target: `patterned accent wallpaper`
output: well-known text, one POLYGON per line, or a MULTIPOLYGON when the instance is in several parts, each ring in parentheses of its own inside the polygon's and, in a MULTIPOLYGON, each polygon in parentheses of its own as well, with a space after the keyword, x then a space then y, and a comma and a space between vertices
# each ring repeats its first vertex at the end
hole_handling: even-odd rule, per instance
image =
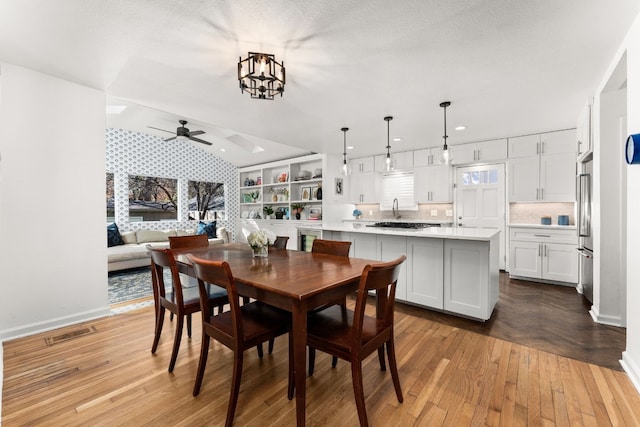
POLYGON ((239 218, 239 195, 237 167, 187 142, 175 140, 165 141, 159 137, 127 130, 108 128, 106 132, 106 172, 114 173, 115 212, 116 222, 120 231, 180 229, 196 229, 198 221, 188 221, 188 180, 194 180, 224 183, 226 220, 218 220, 218 226, 223 226, 235 236, 235 218, 239 218), (128 175, 139 175, 178 179, 178 192, 179 208, 178 221, 128 222, 128 175))

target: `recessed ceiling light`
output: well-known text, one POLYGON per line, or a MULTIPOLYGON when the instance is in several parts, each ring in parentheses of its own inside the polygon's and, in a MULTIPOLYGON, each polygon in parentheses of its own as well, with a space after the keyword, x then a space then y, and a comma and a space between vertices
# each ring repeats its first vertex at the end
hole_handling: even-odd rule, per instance
POLYGON ((352 150, 356 147, 352 146, 347 146, 346 148, 349 150, 352 150))
POLYGON ((109 105, 107 105, 106 109, 106 113, 109 114, 119 114, 127 108, 127 106, 109 105))
POLYGON ((220 151, 222 152, 226 152, 226 149, 225 148, 221 148, 220 151))
POLYGON ((455 127, 455 130, 460 131, 465 130, 466 128, 466 126, 462 125, 460 126, 455 127))
POLYGON ((394 137, 393 140, 395 142, 399 142, 403 141, 403 138, 401 137, 394 137))

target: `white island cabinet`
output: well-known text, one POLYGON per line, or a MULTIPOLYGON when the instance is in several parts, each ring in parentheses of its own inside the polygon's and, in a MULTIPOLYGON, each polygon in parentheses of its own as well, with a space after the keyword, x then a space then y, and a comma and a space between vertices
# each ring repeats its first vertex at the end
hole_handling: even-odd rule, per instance
POLYGON ((437 227, 413 231, 392 230, 369 227, 356 227, 351 224, 324 225, 322 226, 324 239, 347 240, 352 242, 351 256, 381 261, 390 261, 404 254, 408 257, 401 269, 398 281, 396 296, 396 300, 485 321, 489 319, 498 300, 499 289, 498 273, 499 231, 484 229, 437 227))

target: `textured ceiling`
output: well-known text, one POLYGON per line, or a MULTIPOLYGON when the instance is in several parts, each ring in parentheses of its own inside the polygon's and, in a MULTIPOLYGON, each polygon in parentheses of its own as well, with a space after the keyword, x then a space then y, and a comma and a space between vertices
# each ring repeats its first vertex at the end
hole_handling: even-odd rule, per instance
POLYGON ((392 143, 392 152, 440 145, 443 132, 441 101, 453 102, 447 113, 451 144, 574 127, 579 110, 595 90, 640 8, 638 0, 534 0, 417 0, 231 1, 193 0, 115 1, 93 0, 0 0, 0 60, 20 65, 105 91, 111 103, 130 106, 120 115, 108 115, 108 125, 167 136, 146 126, 174 130, 180 117, 191 121, 187 127, 208 132, 200 137, 215 143, 209 150, 240 166, 311 152, 342 153, 342 126, 348 126, 347 143, 355 146, 351 157, 383 153, 386 142, 385 115, 392 115, 391 135, 403 137, 403 142, 392 143), (239 91, 235 64, 250 51, 273 53, 287 67, 287 83, 284 96, 273 101, 254 100, 239 91), (467 125, 465 132, 453 131, 456 125, 467 125), (265 149, 255 153, 255 145, 265 149))

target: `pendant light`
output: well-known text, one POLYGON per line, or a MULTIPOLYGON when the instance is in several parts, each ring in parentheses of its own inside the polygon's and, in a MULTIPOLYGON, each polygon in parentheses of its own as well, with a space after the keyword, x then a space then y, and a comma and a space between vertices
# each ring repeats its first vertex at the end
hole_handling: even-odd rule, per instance
POLYGON ((453 157, 448 149, 447 142, 448 134, 447 136, 446 115, 446 108, 451 105, 451 102, 447 101, 440 103, 440 105, 444 110, 444 137, 443 135, 444 143, 443 148, 441 153, 439 156, 439 164, 449 165, 453 161, 453 157))
POLYGON ((340 129, 342 130, 344 136, 343 149, 343 163, 341 173, 344 176, 348 176, 351 172, 351 168, 350 164, 347 160, 346 143, 346 132, 350 129, 346 127, 344 127, 340 129))
POLYGON ((390 154, 390 143, 389 122, 394 118, 391 116, 387 116, 383 118, 387 123, 387 141, 386 150, 387 150, 385 162, 385 168, 387 172, 392 171, 393 169, 392 160, 390 154))

